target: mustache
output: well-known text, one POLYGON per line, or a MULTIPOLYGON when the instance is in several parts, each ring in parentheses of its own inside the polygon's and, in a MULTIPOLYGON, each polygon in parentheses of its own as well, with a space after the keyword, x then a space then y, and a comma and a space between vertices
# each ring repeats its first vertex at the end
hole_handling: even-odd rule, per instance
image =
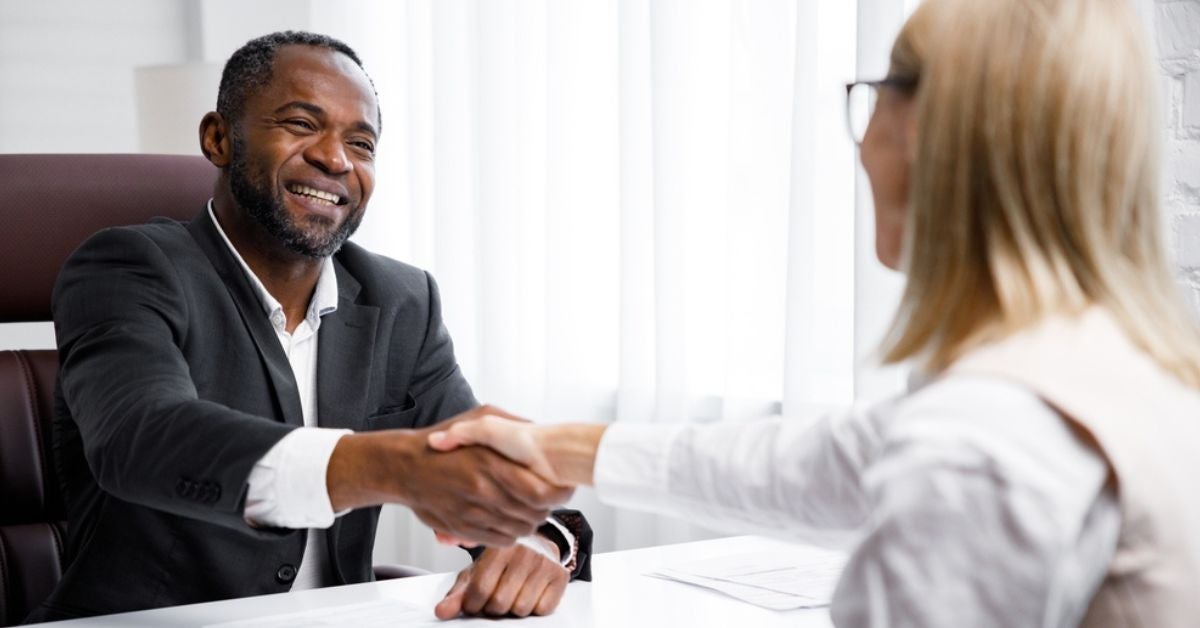
POLYGON ((302 223, 296 220, 288 211, 278 191, 269 183, 270 177, 260 168, 256 168, 248 161, 244 138, 235 135, 228 174, 232 193, 239 206, 289 251, 309 258, 320 259, 334 255, 358 229, 365 213, 365 205, 357 205, 351 209, 344 220, 335 226, 333 220, 321 217, 310 217, 302 223))

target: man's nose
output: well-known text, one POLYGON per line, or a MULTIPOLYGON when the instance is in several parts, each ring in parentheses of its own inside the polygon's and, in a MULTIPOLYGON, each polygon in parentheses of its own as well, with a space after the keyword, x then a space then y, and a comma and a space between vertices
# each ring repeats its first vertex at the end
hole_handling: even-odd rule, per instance
POLYGON ((305 159, 327 174, 346 174, 353 170, 353 163, 348 157, 345 144, 341 139, 332 134, 322 134, 305 152, 305 159))

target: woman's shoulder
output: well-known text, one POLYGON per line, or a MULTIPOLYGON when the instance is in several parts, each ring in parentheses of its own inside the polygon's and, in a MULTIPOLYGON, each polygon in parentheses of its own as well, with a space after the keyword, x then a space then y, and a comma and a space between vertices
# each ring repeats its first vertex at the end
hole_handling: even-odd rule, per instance
POLYGON ((1066 419, 1033 390, 1019 383, 999 377, 966 373, 945 375, 896 402, 880 425, 883 446, 881 459, 907 458, 911 462, 917 460, 933 465, 982 470, 1002 475, 1009 479, 1031 479, 1043 474, 1103 473, 1103 461, 1066 419))
POLYGON ((1014 381, 1001 377, 969 373, 944 375, 917 388, 894 403, 889 423, 938 423, 949 422, 954 426, 1040 422, 1047 420, 1059 420, 1057 414, 1034 390, 1014 381))

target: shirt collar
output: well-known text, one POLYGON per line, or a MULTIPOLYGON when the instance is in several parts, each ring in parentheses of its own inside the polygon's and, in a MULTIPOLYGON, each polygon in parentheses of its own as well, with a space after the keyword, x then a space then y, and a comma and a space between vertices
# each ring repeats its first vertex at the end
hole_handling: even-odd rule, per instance
MULTIPOLYGON (((320 318, 337 310, 338 296, 337 278, 331 256, 324 258, 318 280, 305 319, 315 331, 319 326, 320 318)), ((232 244, 216 217, 213 208, 213 200, 209 199, 207 208, 211 219, 222 239, 248 277, 264 311, 277 329, 282 329, 285 322, 285 317, 281 305, 268 291, 232 244)))

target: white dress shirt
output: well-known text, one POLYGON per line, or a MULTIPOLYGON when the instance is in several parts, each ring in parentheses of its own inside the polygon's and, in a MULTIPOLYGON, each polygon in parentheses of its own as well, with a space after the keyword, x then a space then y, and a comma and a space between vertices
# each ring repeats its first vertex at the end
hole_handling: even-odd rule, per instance
POLYGON ((254 524, 297 529, 307 528, 305 551, 291 590, 316 588, 330 584, 324 529, 331 526, 335 518, 327 491, 326 474, 329 460, 338 440, 351 431, 317 427, 316 379, 318 350, 318 332, 322 317, 337 310, 337 281, 331 257, 324 260, 315 290, 304 320, 290 334, 286 328, 287 321, 281 305, 267 290, 229 240, 215 215, 210 200, 209 207, 210 216, 220 235, 245 272, 274 330, 293 372, 300 398, 304 427, 294 430, 282 439, 255 464, 248 478, 248 491, 243 517, 254 524))
POLYGON ((1073 626, 1079 623, 1115 552, 1122 519, 1103 458, 1075 435, 1064 419, 1027 389, 995 378, 959 375, 944 378, 899 399, 806 421, 781 419, 701 425, 615 423, 604 434, 596 458, 595 483, 599 499, 610 504, 681 516, 702 524, 854 548, 833 600, 832 617, 838 626, 1073 626))
MULTIPOLYGON (((252 524, 296 529, 307 528, 305 552, 290 590, 302 590, 327 586, 333 583, 328 564, 324 529, 332 525, 336 517, 344 513, 334 513, 328 494, 326 478, 329 461, 338 440, 351 430, 318 428, 316 381, 318 350, 318 332, 322 317, 336 311, 338 298, 337 278, 331 258, 325 258, 315 290, 304 320, 290 334, 286 328, 287 321, 281 305, 267 290, 229 240, 216 217, 210 199, 209 214, 218 232, 245 272, 264 310, 289 361, 299 391, 304 427, 292 431, 267 452, 253 467, 249 476, 244 518, 252 524)), ((571 550, 565 557, 554 556, 549 549, 532 537, 518 539, 518 543, 565 565, 572 561, 577 549, 573 535, 557 520, 551 518, 547 521, 561 533, 571 550)))

